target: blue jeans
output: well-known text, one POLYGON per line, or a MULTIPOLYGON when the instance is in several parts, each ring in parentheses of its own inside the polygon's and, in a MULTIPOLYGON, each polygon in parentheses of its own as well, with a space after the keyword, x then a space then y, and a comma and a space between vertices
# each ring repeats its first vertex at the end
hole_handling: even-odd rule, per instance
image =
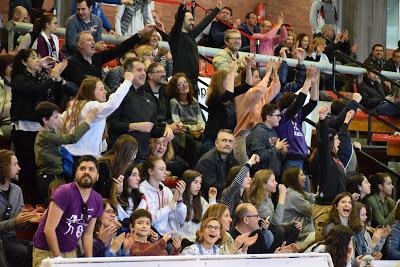
POLYGON ((274 240, 274 236, 272 232, 269 230, 267 230, 263 229, 262 232, 265 242, 266 245, 268 249, 270 249, 272 245, 274 240))
MULTIPOLYGON (((304 172, 304 161, 300 160, 288 160, 284 162, 282 169, 282 175, 286 169, 290 167, 297 167, 303 170, 304 172)), ((306 174, 305 173, 306 177, 305 186, 305 190, 306 192, 310 192, 311 188, 310 187, 310 180, 308 175, 306 174)))
POLYGON ((375 110, 378 115, 394 116, 395 117, 400 118, 400 101, 394 101, 393 103, 396 105, 393 105, 387 102, 382 103, 377 106, 376 106, 375 110), (396 107, 397 105, 397 109, 396 107))
POLYGON ((206 150, 208 151, 215 147, 215 140, 213 140, 209 138, 208 138, 203 135, 202 141, 202 145, 204 149, 208 149, 206 150))

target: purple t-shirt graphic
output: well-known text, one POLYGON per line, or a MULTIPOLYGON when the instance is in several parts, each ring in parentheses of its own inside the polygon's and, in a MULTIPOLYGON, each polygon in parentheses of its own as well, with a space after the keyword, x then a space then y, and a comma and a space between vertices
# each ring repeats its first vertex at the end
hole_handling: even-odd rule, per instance
MULTIPOLYGON (((86 203, 87 209, 87 219, 83 211, 85 209, 83 200, 75 182, 74 182, 60 186, 53 194, 51 200, 64 212, 55 231, 57 236, 59 248, 62 253, 74 251, 79 240, 86 229, 91 218, 97 218, 101 216, 103 212, 102 196, 93 190, 92 190, 86 203)), ((40 249, 46 250, 50 250, 44 233, 44 228, 47 220, 48 212, 47 209, 45 215, 36 232, 33 239, 33 246, 40 249)))

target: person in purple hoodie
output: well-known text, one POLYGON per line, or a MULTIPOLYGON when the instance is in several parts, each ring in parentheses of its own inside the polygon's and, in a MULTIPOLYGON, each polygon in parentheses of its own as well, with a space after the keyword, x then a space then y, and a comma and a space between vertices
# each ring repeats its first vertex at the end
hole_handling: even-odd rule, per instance
MULTIPOLYGON (((302 130, 302 124, 304 120, 314 109, 317 105, 319 95, 319 91, 317 81, 317 70, 314 66, 307 69, 307 76, 304 85, 297 96, 294 92, 286 92, 279 101, 278 105, 281 112, 281 119, 279 125, 276 129, 279 139, 285 139, 289 146, 282 168, 282 172, 289 167, 298 167, 304 170, 308 166, 308 162, 307 158, 309 154, 309 150, 302 130), (308 103, 304 105, 309 89, 310 91, 310 99, 308 103)), ((310 183, 307 175, 306 182, 306 191, 310 192, 310 183)))
POLYGON ((51 197, 50 205, 33 238, 33 251, 32 255, 33 259, 32 267, 39 267, 44 259, 51 257, 61 258, 63 257, 70 258, 77 257, 76 252, 76 248, 81 237, 85 257, 93 257, 93 232, 97 218, 103 214, 103 205, 101 195, 91 189, 98 178, 98 171, 96 158, 92 156, 82 156, 76 171, 75 177, 75 181, 58 187, 51 197))

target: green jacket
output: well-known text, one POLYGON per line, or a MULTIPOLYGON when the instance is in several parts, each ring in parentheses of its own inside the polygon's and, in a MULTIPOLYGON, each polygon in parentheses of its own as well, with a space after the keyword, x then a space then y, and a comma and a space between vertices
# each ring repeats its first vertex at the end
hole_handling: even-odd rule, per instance
POLYGON ((63 167, 62 156, 60 150, 60 146, 64 144, 72 144, 78 142, 79 140, 90 128, 89 124, 83 122, 75 129, 74 133, 70 134, 66 134, 56 133, 52 131, 40 130, 36 137, 35 144, 34 143, 35 160, 37 167, 37 175, 41 175, 45 174, 50 175, 57 175, 63 173, 63 167))
POLYGON ((380 199, 378 194, 374 194, 370 196, 369 196, 367 200, 367 202, 370 207, 372 211, 371 226, 374 227, 381 226, 385 226, 389 225, 393 223, 395 219, 396 204, 394 200, 392 198, 386 197, 384 202, 380 199))

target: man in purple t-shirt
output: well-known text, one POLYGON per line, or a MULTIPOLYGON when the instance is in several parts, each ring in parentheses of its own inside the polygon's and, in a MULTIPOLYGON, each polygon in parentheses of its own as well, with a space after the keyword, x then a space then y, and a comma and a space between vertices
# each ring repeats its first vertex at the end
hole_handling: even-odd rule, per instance
POLYGON ((101 216, 103 212, 102 199, 101 195, 91 189, 98 178, 97 160, 92 156, 83 156, 80 160, 75 176, 75 182, 63 185, 56 189, 51 198, 51 202, 41 223, 33 239, 33 267, 39 267, 43 259, 50 257, 76 257, 76 249, 79 239, 82 237, 83 250, 86 257, 92 257, 93 234, 96 218, 101 216))

